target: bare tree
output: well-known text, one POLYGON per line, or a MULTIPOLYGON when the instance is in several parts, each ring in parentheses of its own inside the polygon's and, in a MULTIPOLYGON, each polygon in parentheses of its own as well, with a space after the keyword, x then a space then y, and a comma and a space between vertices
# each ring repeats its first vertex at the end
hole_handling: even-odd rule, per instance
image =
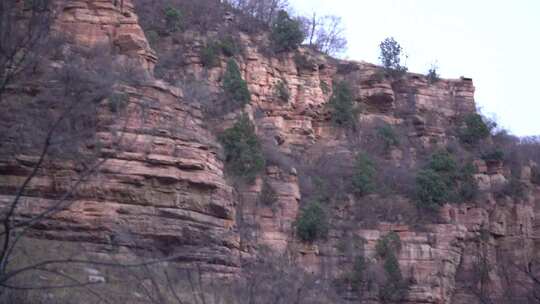
POLYGON ((303 24, 305 34, 307 38, 306 43, 313 48, 328 55, 336 56, 341 54, 346 51, 347 45, 347 41, 345 37, 345 30, 342 23, 342 19, 340 17, 331 15, 319 16, 314 12, 312 16, 309 18, 304 17, 300 18, 303 24))
POLYGON ((91 49, 79 49, 53 36, 50 30, 52 19, 57 8, 45 1, 8 1, 0 2, 0 108, 0 138, 2 142, 0 153, 3 157, 0 166, 1 174, 11 176, 0 184, 2 194, 0 216, 0 297, 8 296, 11 290, 50 289, 76 287, 85 287, 93 282, 82 281, 58 270, 58 265, 92 263, 76 256, 39 261, 32 259, 22 265, 19 261, 29 253, 21 244, 45 221, 71 206, 74 202, 80 187, 97 175, 99 169, 109 158, 102 148, 116 149, 121 145, 124 125, 130 118, 122 117, 129 102, 129 94, 122 92, 127 85, 133 85, 142 72, 133 70, 129 64, 117 65, 108 46, 91 49), (59 168, 67 168, 68 173, 53 191, 40 187, 39 180, 51 176, 59 168), (21 282, 20 278, 37 273, 61 279, 59 284, 51 284, 34 275, 33 281, 21 282), (113 134, 109 142, 102 142, 96 134, 101 131, 107 131, 113 134), (30 212, 27 208, 31 202, 36 202, 41 198, 35 206, 39 212, 30 212))
POLYGON ((32 72, 38 63, 40 51, 44 51, 49 33, 54 11, 48 0, 38 1, 29 1, 5 0, 0 2, 0 101, 2 101, 3 96, 6 91, 13 83, 32 72))
POLYGON ((253 17, 259 20, 268 25, 271 25, 276 18, 280 10, 289 10, 289 4, 288 0, 229 0, 228 3, 233 7, 244 13, 253 17))

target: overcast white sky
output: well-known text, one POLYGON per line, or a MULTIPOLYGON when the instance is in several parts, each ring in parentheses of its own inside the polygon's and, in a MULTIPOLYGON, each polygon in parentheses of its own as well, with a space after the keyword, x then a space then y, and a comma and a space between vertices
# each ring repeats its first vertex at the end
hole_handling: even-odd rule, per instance
POLYGON ((540 135, 540 82, 540 0, 290 0, 297 13, 308 14, 315 11, 321 14, 332 14, 342 17, 346 28, 349 47, 345 56, 350 59, 378 62, 378 45, 385 37, 392 36, 402 45, 409 57, 407 64, 410 71, 423 73, 427 71, 432 62, 438 62, 440 75, 445 78, 455 78, 465 76, 473 78, 476 88, 476 101, 482 112, 488 116, 496 118, 500 124, 514 134, 519 136, 540 135))

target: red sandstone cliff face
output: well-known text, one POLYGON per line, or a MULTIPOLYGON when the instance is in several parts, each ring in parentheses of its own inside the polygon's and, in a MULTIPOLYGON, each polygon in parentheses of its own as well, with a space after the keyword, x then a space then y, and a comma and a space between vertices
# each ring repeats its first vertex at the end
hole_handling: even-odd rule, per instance
MULTIPOLYGON (((377 240, 391 230, 397 232, 402 239, 403 248, 398 258, 402 272, 411 283, 407 303, 475 303, 476 299, 467 285, 467 277, 481 248, 496 263, 500 262, 500 251, 509 251, 517 258, 538 254, 538 198, 538 191, 521 200, 498 201, 491 195, 442 210, 443 224, 429 224, 421 231, 399 220, 368 229, 354 226, 346 231, 338 224, 352 221, 353 199, 333 211, 332 226, 328 240, 311 245, 301 244, 294 236, 294 224, 302 199, 298 171, 294 166, 267 166, 265 176, 276 192, 279 204, 270 208, 257 203, 263 180, 258 179, 255 185, 239 188, 236 194, 224 171, 218 142, 203 122, 200 106, 185 101, 181 87, 174 87, 174 80, 193 74, 197 78, 207 77, 212 88, 217 92, 224 72, 225 57, 218 67, 205 71, 198 55, 204 37, 186 31, 183 54, 185 65, 168 71, 172 76, 172 85, 153 78, 144 85, 125 89, 130 101, 128 120, 115 123, 127 126, 121 150, 107 144, 113 136, 109 130, 98 133, 110 156, 101 168, 99 177, 88 182, 77 191, 75 203, 67 210, 45 221, 35 233, 36 237, 85 243, 96 252, 103 252, 112 244, 123 248, 136 247, 168 254, 180 254, 183 262, 204 262, 204 270, 225 274, 237 273, 241 265, 240 256, 257 255, 257 245, 265 245, 279 252, 288 252, 306 271, 323 273, 330 280, 352 267, 338 248, 346 233, 364 239, 363 255, 373 257, 377 240), (148 104, 144 120, 138 110, 141 103, 148 104)), ((309 61, 309 67, 298 67, 291 53, 271 58, 259 50, 260 40, 243 35, 244 54, 240 57, 241 70, 252 94, 252 103, 246 107, 256 125, 259 136, 276 144, 277 152, 287 156, 314 160, 323 153, 354 155, 350 136, 330 123, 326 105, 331 93, 323 91, 322 82, 331 87, 334 79, 345 79, 352 83, 356 102, 364 109, 358 115, 359 129, 351 140, 360 142, 369 136, 368 131, 377 121, 383 121, 403 131, 410 145, 392 150, 387 157, 400 166, 413 166, 425 149, 443 147, 455 138, 453 131, 461 116, 475 111, 473 83, 470 79, 444 80, 430 85, 423 75, 409 74, 398 85, 383 75, 379 68, 371 64, 330 59, 307 50, 301 50, 309 61), (292 96, 288 102, 277 101, 275 90, 278 82, 286 83, 292 96)), ((119 60, 136 60, 151 74, 158 58, 147 42, 130 1, 124 1, 124 7, 114 6, 111 1, 68 1, 55 25, 57 31, 68 34, 75 44, 88 46, 102 44, 109 46, 119 60)), ((30 155, 3 156, 0 162, 0 202, 9 202, 22 176, 34 158, 30 155)), ((38 193, 51 193, 63 191, 53 176, 68 176, 73 168, 60 163, 54 175, 39 176, 31 186, 38 193)), ((506 180, 501 170, 490 170, 480 161, 475 176, 483 190, 488 190, 506 180)), ((47 206, 47 200, 38 195, 25 198, 29 207, 22 216, 34 215, 47 206)), ((504 279, 494 272, 489 274, 494 292, 505 284, 504 279)), ((221 129, 232 121, 236 114, 230 114, 225 121, 211 128, 221 129)), ((533 188, 525 173, 522 180, 533 188)), ((397 201, 406 200, 398 196, 390 199, 397 201)), ((122 249, 120 254, 131 254, 122 249)))

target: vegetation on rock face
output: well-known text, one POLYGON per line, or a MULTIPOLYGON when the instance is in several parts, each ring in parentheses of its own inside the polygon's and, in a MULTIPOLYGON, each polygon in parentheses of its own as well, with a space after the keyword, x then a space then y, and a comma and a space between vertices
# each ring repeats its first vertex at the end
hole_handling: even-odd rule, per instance
POLYGON ((487 162, 501 162, 504 160, 505 156, 504 152, 501 149, 497 148, 482 153, 481 158, 487 162))
POLYGON ((225 92, 227 98, 231 99, 232 103, 238 106, 243 106, 251 101, 251 97, 246 81, 242 78, 239 67, 235 60, 231 58, 229 59, 225 73, 223 77, 223 88, 225 92))
POLYGON ((284 102, 288 102, 290 98, 290 92, 288 88, 286 83, 283 81, 279 81, 276 86, 275 91, 276 95, 278 98, 280 100, 284 102))
POLYGON ((314 63, 310 61, 308 57, 305 55, 298 53, 296 53, 293 58, 293 59, 298 70, 312 70, 314 67, 314 63))
POLYGON ((477 186, 473 177, 474 171, 472 164, 467 163, 459 167, 453 155, 446 151, 440 151, 433 154, 427 166, 417 174, 415 192, 418 207, 424 210, 431 211, 435 211, 445 203, 456 202, 461 202, 473 199, 476 195, 477 191, 477 186))
POLYGON ((428 71, 428 72, 426 75, 426 77, 429 83, 432 84, 433 84, 439 81, 440 79, 440 77, 438 73, 438 68, 436 65, 432 65, 428 71))
POLYGON ((302 241, 307 242, 313 242, 316 240, 325 238, 328 232, 328 219, 325 211, 323 207, 320 202, 316 201, 312 201, 306 206, 302 209, 300 214, 296 222, 296 231, 298 236, 302 241))
POLYGON ((380 43, 380 54, 379 58, 384 68, 391 74, 395 76, 401 76, 405 74, 408 70, 406 66, 401 64, 401 60, 403 49, 399 43, 391 36, 380 43))
POLYGON ((211 42, 207 44, 200 50, 200 55, 201 61, 203 65, 204 66, 208 68, 212 68, 218 65, 218 61, 219 51, 218 47, 216 43, 211 42))
POLYGON ((536 185, 540 185, 540 168, 537 166, 535 166, 531 168, 531 179, 532 183, 536 185))
POLYGON ((416 194, 417 203, 420 208, 434 211, 447 201, 449 196, 449 190, 447 185, 443 178, 436 172, 427 168, 426 170, 422 170, 417 174, 416 181, 415 196, 416 194))
POLYGON ((384 125, 376 129, 377 133, 377 135, 382 141, 384 145, 384 149, 388 152, 392 147, 396 147, 399 146, 400 142, 395 132, 391 126, 387 124, 384 125))
POLYGON ((278 52, 287 51, 291 51, 297 49, 304 40, 304 34, 302 31, 299 21, 292 19, 287 12, 282 10, 278 14, 277 18, 272 27, 270 38, 272 42, 273 49, 278 52))
POLYGON ((224 148, 227 169, 235 176, 239 177, 251 183, 255 178, 265 167, 265 162, 259 141, 255 133, 255 128, 247 116, 243 115, 234 125, 233 127, 226 130, 218 137, 224 148))
POLYGON ((474 113, 475 114, 470 114, 465 117, 464 122, 465 126, 460 130, 459 135, 460 140, 465 144, 470 145, 476 145, 482 140, 488 137, 493 127, 488 124, 484 120, 481 115, 474 113))
POLYGON ((355 112, 353 98, 352 93, 350 87, 347 82, 343 81, 335 82, 333 89, 333 93, 328 104, 331 110, 332 120, 336 125, 341 126, 353 126, 355 122, 355 112))
POLYGON ((398 234, 394 232, 390 232, 383 237, 378 240, 376 245, 375 250, 377 254, 380 258, 384 258, 393 253, 399 252, 401 249, 401 240, 398 234))
POLYGON ((382 259, 383 267, 385 274, 385 280, 379 287, 379 299, 384 303, 388 303, 399 302, 407 295, 408 285, 404 279, 399 266, 397 256, 401 250, 401 240, 398 234, 394 232, 391 232, 379 239, 376 245, 376 254, 382 259))
POLYGON ((376 171, 375 165, 371 159, 367 154, 363 153, 359 153, 356 158, 354 166, 354 170, 352 178, 352 183, 355 194, 362 196, 371 193, 375 190, 375 183, 374 179, 376 171))
POLYGON ((437 152, 432 155, 427 167, 422 170, 417 174, 416 181, 416 198, 418 207, 425 210, 431 211, 435 211, 445 203, 466 201, 472 199, 476 196, 477 190, 476 182, 473 177, 474 171, 474 167, 469 163, 459 167, 453 155, 448 152, 443 150, 437 152))
POLYGON ((259 195, 259 202, 264 206, 270 207, 275 205, 278 201, 278 197, 276 192, 270 183, 266 180, 264 180, 263 183, 261 191, 259 195))
POLYGON ((172 32, 176 32, 181 30, 182 28, 182 14, 178 8, 168 6, 164 11, 164 12, 166 23, 167 30, 172 33, 172 32))
POLYGON ((335 56, 344 52, 347 47, 347 40, 345 36, 345 30, 342 24, 342 20, 340 17, 331 15, 319 16, 315 13, 310 17, 300 17, 307 45, 312 48, 327 55, 335 56))

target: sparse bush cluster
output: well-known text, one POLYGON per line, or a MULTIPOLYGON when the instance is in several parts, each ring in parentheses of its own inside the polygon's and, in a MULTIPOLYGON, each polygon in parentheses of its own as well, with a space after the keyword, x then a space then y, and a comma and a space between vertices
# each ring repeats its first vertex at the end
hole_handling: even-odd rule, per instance
POLYGON ((223 146, 225 151, 225 157, 227 169, 235 176, 240 178, 248 182, 252 182, 255 178, 265 167, 265 160, 262 153, 261 146, 255 132, 255 128, 247 116, 243 115, 234 125, 233 127, 226 130, 218 137, 223 146))
POLYGON ((355 123, 356 116, 356 112, 354 108, 354 102, 352 92, 350 87, 348 83, 344 81, 340 81, 335 83, 334 82, 333 93, 328 104, 331 110, 332 119, 333 123, 339 126, 346 127, 353 127, 355 123))
POLYGON ((298 70, 312 70, 314 66, 314 64, 312 61, 311 62, 307 56, 299 53, 296 53, 293 58, 293 59, 298 70))
POLYGON ((307 242, 313 242, 319 239, 325 238, 328 232, 329 228, 327 215, 325 210, 321 203, 317 201, 312 201, 305 206, 301 211, 300 215, 296 222, 296 231, 297 235, 302 241, 307 242))

